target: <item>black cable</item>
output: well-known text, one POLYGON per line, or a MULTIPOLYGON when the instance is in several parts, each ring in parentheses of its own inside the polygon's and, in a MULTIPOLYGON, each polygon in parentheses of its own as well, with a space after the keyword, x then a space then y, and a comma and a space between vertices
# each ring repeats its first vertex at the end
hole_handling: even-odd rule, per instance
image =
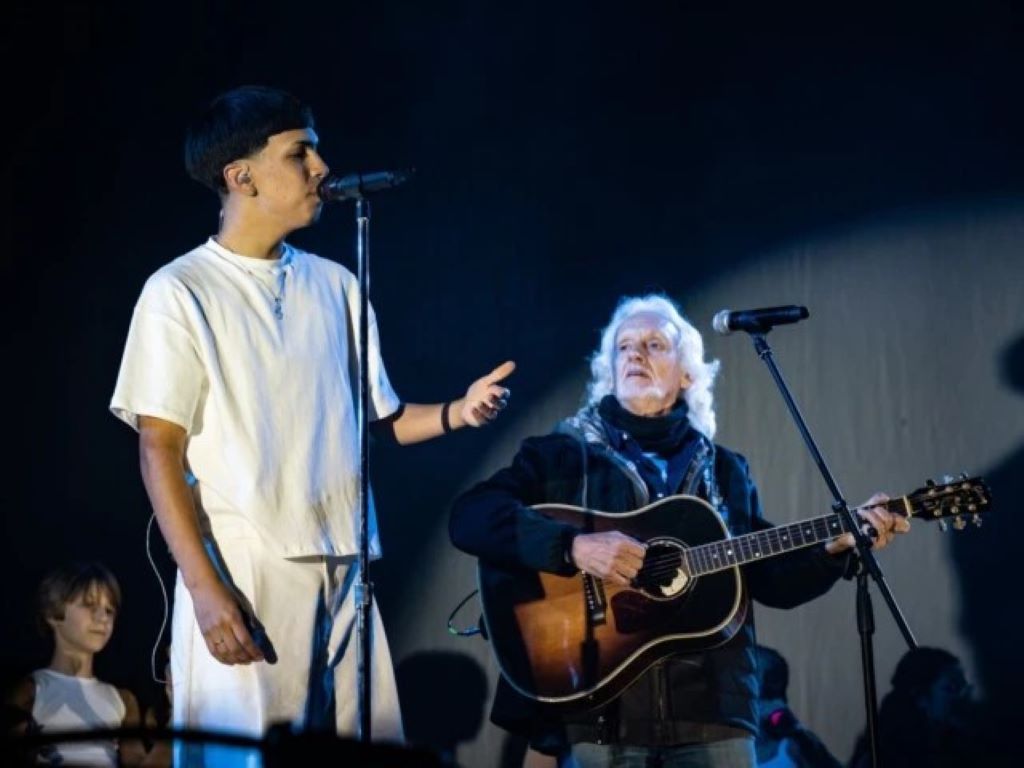
POLYGON ((474 589, 458 604, 448 617, 447 628, 449 633, 456 636, 471 636, 482 633, 479 626, 471 627, 464 629, 454 629, 453 622, 455 616, 464 605, 475 595, 480 591, 478 589, 474 589))

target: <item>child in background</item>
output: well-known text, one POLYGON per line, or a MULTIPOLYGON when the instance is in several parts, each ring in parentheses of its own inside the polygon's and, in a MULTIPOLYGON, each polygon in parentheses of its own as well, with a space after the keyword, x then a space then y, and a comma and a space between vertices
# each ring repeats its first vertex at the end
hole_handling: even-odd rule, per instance
MULTIPOLYGON (((114 576, 104 565, 93 562, 60 567, 47 574, 39 586, 37 618, 41 630, 53 639, 54 649, 50 664, 23 679, 13 690, 11 705, 21 716, 21 722, 15 726, 16 733, 72 731, 139 725, 139 707, 135 697, 129 690, 117 688, 96 678, 93 669, 94 658, 110 641, 121 600, 120 586, 114 576)), ((134 741, 81 741, 49 745, 37 751, 38 763, 100 766, 141 765, 146 755, 141 743, 134 741)))

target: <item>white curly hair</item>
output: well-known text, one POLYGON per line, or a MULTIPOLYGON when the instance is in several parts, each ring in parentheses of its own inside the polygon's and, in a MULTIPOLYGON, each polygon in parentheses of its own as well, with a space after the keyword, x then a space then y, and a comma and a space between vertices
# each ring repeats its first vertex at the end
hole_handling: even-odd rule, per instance
POLYGON ((641 296, 628 296, 620 299, 610 321, 601 332, 600 347, 590 356, 591 378, 587 392, 587 403, 594 406, 605 396, 614 392, 614 363, 617 330, 626 319, 640 313, 649 312, 663 317, 678 330, 678 346, 683 368, 693 383, 683 392, 688 408, 688 417, 693 427, 710 439, 714 437, 716 426, 712 389, 720 364, 717 360, 705 360, 703 338, 695 327, 686 320, 677 304, 663 294, 650 294, 641 296))

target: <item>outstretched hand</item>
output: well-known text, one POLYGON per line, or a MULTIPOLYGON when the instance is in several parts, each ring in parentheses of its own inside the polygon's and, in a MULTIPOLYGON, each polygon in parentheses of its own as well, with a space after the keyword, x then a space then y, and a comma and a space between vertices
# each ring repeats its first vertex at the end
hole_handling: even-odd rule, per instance
POLYGON ((515 363, 511 360, 503 363, 489 373, 473 382, 468 388, 461 407, 460 416, 465 424, 475 427, 480 427, 493 421, 506 406, 510 395, 510 390, 499 383, 513 373, 516 367, 515 363))

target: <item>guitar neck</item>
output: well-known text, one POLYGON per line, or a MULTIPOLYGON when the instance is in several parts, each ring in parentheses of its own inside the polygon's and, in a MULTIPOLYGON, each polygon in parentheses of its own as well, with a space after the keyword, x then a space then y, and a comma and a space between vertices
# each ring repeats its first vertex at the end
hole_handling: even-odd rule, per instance
MULTIPOLYGON (((837 513, 822 516, 689 548, 685 554, 689 575, 696 576, 713 573, 735 566, 765 559, 834 539, 848 530, 844 519, 837 513)), ((907 497, 899 497, 880 504, 893 513, 906 515, 909 508, 907 497)))

